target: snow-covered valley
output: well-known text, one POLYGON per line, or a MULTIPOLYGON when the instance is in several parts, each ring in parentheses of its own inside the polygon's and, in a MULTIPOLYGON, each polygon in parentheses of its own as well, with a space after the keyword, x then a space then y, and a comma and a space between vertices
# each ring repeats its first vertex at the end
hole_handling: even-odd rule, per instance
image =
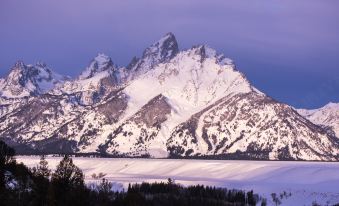
MULTIPOLYGON (((251 190, 267 198, 269 205, 273 205, 271 194, 276 193, 281 199, 282 205, 310 205, 314 202, 324 205, 331 205, 339 203, 339 162, 310 162, 288 161, 239 161, 217 160, 193 160, 159 159, 99 158, 75 157, 73 162, 82 169, 85 174, 86 183, 97 182, 101 180, 91 178, 93 173, 97 174, 102 173, 107 175, 103 176, 110 181, 115 182, 118 189, 126 188, 128 183, 147 182, 158 182, 162 181, 166 182, 168 178, 172 178, 177 184, 190 185, 200 184, 239 189, 251 190)), ((39 156, 17 156, 17 161, 21 162, 30 167, 36 166, 39 161, 39 156)), ((60 157, 47 157, 50 169, 54 169, 61 159, 60 157)))

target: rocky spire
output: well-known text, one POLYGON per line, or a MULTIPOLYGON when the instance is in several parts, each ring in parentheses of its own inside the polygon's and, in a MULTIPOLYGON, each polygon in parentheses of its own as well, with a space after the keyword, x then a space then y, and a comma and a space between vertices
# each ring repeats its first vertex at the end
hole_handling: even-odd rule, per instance
POLYGON ((92 77, 96 74, 100 72, 105 71, 109 69, 114 69, 114 66, 112 61, 111 58, 104 54, 100 53, 99 53, 91 62, 87 68, 80 74, 78 78, 81 79, 87 79, 92 77))
POLYGON ((138 59, 134 57, 128 67, 130 74, 130 78, 132 79, 139 75, 144 73, 151 69, 152 69, 158 64, 171 60, 179 51, 178 44, 175 37, 172 33, 168 33, 159 40, 144 50, 142 57, 138 59))
POLYGON ((154 64, 163 62, 164 61, 169 60, 175 56, 179 51, 178 45, 175 37, 172 33, 168 33, 164 36, 158 41, 153 44, 144 51, 142 59, 146 59, 153 60, 154 64))

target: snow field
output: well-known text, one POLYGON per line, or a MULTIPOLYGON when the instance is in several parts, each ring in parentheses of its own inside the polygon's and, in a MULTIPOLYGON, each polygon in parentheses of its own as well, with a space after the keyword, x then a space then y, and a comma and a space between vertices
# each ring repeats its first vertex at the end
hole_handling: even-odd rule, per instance
MULTIPOLYGON (((315 201, 321 204, 332 204, 339 203, 339 162, 299 162, 277 161, 238 161, 216 160, 183 160, 161 159, 139 159, 117 158, 97 158, 79 157, 73 158, 74 163, 82 169, 85 175, 85 181, 88 183, 99 182, 99 180, 91 178, 91 174, 105 173, 105 178, 115 183, 115 189, 127 188, 128 183, 153 182, 166 182, 168 178, 172 178, 177 184, 190 185, 201 184, 219 187, 224 187, 238 189, 251 190, 267 198, 269 205, 273 204, 271 197, 271 193, 284 196, 281 200, 282 205, 310 205, 315 201)), ((22 162, 28 166, 32 167, 39 163, 39 156, 18 156, 17 161, 22 162)), ((54 169, 61 159, 60 157, 47 157, 50 169, 54 169)))

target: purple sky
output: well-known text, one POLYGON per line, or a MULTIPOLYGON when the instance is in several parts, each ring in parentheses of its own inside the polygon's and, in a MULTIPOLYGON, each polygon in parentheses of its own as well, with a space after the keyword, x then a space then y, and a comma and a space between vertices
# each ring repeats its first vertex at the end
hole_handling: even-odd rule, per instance
POLYGON ((4 76, 17 60, 24 60, 27 64, 42 60, 59 73, 74 76, 80 73, 98 52, 103 52, 112 57, 113 61, 119 65, 126 65, 133 56, 140 56, 143 49, 170 31, 176 35, 180 48, 185 49, 197 44, 207 44, 235 60, 237 66, 257 88, 280 101, 299 107, 313 108, 321 106, 330 101, 339 102, 339 0, 260 0, 219 0, 184 0, 161 1, 157 0, 50 0, 0 0, 0 76, 4 76))

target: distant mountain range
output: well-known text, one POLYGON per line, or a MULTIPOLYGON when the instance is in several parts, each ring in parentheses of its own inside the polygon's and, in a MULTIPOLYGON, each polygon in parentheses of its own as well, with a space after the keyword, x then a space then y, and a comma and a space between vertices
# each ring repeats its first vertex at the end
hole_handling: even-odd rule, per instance
POLYGON ((323 128, 328 129, 334 132, 334 135, 336 135, 336 137, 339 137, 339 103, 334 103, 330 102, 322 108, 309 110, 303 109, 297 109, 298 112, 303 116, 315 124, 322 126, 323 128))
POLYGON ((232 60, 225 57, 206 45, 198 45, 186 50, 180 51, 175 37, 172 33, 168 33, 145 50, 140 58, 134 57, 127 67, 117 67, 109 57, 103 54, 98 54, 78 77, 73 79, 55 73, 43 63, 32 65, 26 65, 22 62, 17 62, 6 77, 0 80, 0 137, 16 149, 19 154, 59 153, 95 153, 106 155, 136 157, 153 157, 247 159, 292 160, 317 160, 334 161, 339 160, 339 104, 331 103, 317 110, 296 109, 275 100, 256 89, 236 67, 232 60))

